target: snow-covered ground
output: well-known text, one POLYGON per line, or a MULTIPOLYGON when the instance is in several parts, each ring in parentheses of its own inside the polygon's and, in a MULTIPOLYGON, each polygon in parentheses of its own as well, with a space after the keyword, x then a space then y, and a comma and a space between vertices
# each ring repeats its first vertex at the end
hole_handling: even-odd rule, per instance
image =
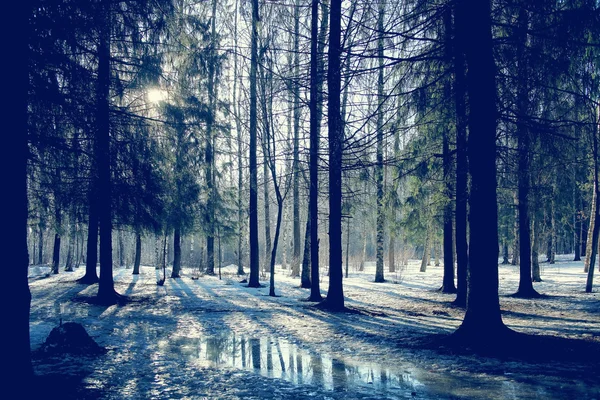
MULTIPOLYGON (((414 259, 402 273, 386 273, 387 283, 373 283, 374 263, 367 263, 365 272, 352 271, 343 283, 347 304, 361 313, 327 313, 302 300, 308 296, 307 290, 299 288, 299 279, 289 277, 289 271, 278 269, 276 277, 277 298, 268 297, 268 286, 258 289, 243 287, 233 265, 223 268, 223 278, 207 276, 192 280, 192 271, 184 269, 182 279, 167 279, 164 286, 155 285, 160 272, 150 267, 142 267, 141 275, 133 276, 129 268, 115 269, 115 288, 132 300, 128 304, 103 307, 80 300, 96 294, 97 286, 78 285, 75 280, 84 274, 83 268, 50 276, 46 267, 30 267, 32 349, 37 349, 60 320, 81 323, 98 343, 108 349, 107 354, 96 358, 34 359, 35 371, 41 375, 55 373, 80 377, 81 391, 75 396, 110 399, 233 398, 289 398, 350 399, 354 398, 497 399, 600 399, 600 380, 598 373, 585 364, 548 362, 541 365, 473 356, 441 353, 412 344, 429 335, 450 333, 460 325, 464 311, 449 305, 454 296, 435 291, 441 285, 442 267, 430 266, 425 274, 418 271, 419 262, 414 259)), ((559 256, 556 265, 541 264, 543 282, 534 284, 536 289, 548 297, 532 300, 507 297, 518 287, 518 266, 500 266, 500 298, 505 324, 519 332, 554 335, 600 342, 600 299, 598 293, 584 294, 585 278, 582 262, 571 262, 572 256, 559 256)), ((321 291, 326 294, 328 277, 322 276, 321 291)))

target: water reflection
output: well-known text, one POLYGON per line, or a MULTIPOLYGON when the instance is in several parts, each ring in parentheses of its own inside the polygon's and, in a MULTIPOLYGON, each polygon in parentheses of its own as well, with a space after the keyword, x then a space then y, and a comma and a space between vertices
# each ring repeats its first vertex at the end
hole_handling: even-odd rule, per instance
POLYGON ((211 336, 199 338, 181 338, 171 341, 172 351, 183 355, 187 358, 203 365, 214 367, 232 367, 251 371, 267 377, 283 379, 296 384, 312 384, 328 390, 337 391, 345 391, 352 387, 367 386, 386 391, 395 389, 412 390, 421 384, 407 371, 394 371, 376 364, 362 363, 307 351, 281 338, 247 338, 233 335, 211 336))

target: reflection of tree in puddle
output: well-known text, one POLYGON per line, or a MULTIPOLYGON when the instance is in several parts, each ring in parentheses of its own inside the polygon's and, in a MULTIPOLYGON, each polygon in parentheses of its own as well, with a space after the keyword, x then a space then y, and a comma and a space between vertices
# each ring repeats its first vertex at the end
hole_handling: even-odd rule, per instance
POLYGON ((306 351, 293 344, 278 338, 249 338, 233 335, 227 336, 207 336, 200 338, 182 338, 172 339, 168 345, 171 351, 218 367, 225 366, 250 370, 267 377, 287 380, 295 384, 312 384, 328 390, 345 391, 352 387, 368 385, 380 389, 388 390, 396 388, 412 388, 415 382, 410 374, 395 374, 377 365, 349 362, 343 359, 306 351))
POLYGON ((347 376, 346 367, 345 361, 337 359, 332 359, 332 373, 333 389, 336 391, 346 391, 348 384, 347 376))
POLYGON ((251 346, 252 364, 253 368, 259 370, 261 369, 261 358, 260 341, 261 340, 257 339, 252 338, 254 339, 249 339, 250 345, 251 346))

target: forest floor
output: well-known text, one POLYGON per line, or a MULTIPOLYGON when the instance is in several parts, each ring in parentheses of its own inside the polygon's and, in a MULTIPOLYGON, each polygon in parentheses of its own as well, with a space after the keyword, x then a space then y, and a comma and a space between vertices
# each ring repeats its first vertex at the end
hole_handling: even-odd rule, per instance
MULTIPOLYGON (((551 359, 540 361, 482 356, 431 345, 430 339, 451 334, 461 323, 465 311, 450 305, 455 295, 440 293, 442 267, 430 266, 425 274, 418 271, 419 263, 414 259, 402 272, 386 273, 387 283, 374 283, 374 263, 368 263, 364 272, 352 271, 344 283, 346 305, 359 312, 345 313, 327 313, 304 301, 309 291, 299 288, 299 278, 290 278, 288 270, 276 270, 276 290, 279 297, 268 297, 269 286, 258 289, 246 288, 234 274, 235 266, 224 267, 221 276, 203 276, 193 280, 192 271, 184 269, 182 279, 166 279, 164 286, 156 286, 157 277, 163 272, 144 266, 140 275, 133 276, 129 268, 117 268, 114 272, 116 290, 130 299, 127 303, 110 307, 95 305, 88 300, 96 294, 97 285, 87 286, 74 282, 85 273, 83 268, 50 276, 46 267, 31 267, 29 284, 32 292, 30 326, 35 371, 50 398, 153 399, 235 399, 239 398, 308 399, 382 399, 386 398, 461 399, 600 399, 600 362, 551 359), (36 352, 50 332, 61 320, 81 323, 96 342, 107 349, 106 354, 98 356, 66 356, 45 357, 36 352)), ((600 294, 584 294, 585 276, 582 262, 571 262, 572 256, 559 256, 556 264, 541 263, 543 282, 534 285, 545 297, 529 300, 509 297, 518 287, 518 266, 500 266, 500 301, 504 323, 516 331, 536 335, 552 335, 600 347, 600 294)), ((322 293, 326 293, 328 279, 324 276, 321 283, 322 293)))

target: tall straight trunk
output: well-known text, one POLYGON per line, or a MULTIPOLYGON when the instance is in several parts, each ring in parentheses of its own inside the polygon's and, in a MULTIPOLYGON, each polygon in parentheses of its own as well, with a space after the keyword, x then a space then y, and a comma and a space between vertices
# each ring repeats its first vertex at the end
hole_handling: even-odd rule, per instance
POLYGON ((600 105, 597 111, 596 120, 596 124, 594 124, 593 137, 593 155, 594 177, 594 209, 593 213, 594 221, 593 225, 589 222, 593 232, 591 240, 591 245, 587 252, 591 253, 585 290, 587 294, 592 292, 595 261, 598 251, 600 228, 600 184, 598 160, 599 152, 598 137, 598 133, 600 122, 600 105))
POLYGON ((243 265, 243 248, 245 211, 243 207, 243 181, 242 126, 240 118, 238 98, 237 90, 238 78, 238 14, 239 0, 235 0, 234 43, 234 71, 233 94, 233 106, 237 135, 237 142, 238 178, 237 204, 238 208, 237 248, 238 264, 237 275, 245 275, 243 265))
POLYGON ((102 12, 98 49, 98 67, 96 101, 96 145, 95 152, 98 171, 98 187, 96 192, 97 198, 98 217, 100 230, 100 273, 98 291, 98 297, 101 302, 111 304, 117 300, 118 296, 115 290, 112 272, 112 225, 111 196, 110 143, 109 94, 110 84, 110 9, 111 5, 108 0, 104 0, 101 8, 102 12))
POLYGON ((539 219, 534 212, 532 215, 532 251, 532 282, 540 282, 542 281, 540 273, 539 256, 539 219))
POLYGON ((32 9, 30 1, 4 3, 5 16, 10 16, 11 23, 4 23, 3 36, 14 35, 14 40, 5 41, 4 50, 12 56, 10 62, 3 62, 2 72, 5 77, 10 77, 12 88, 10 98, 2 108, 2 119, 5 123, 2 128, 2 146, 0 146, 0 160, 4 189, 2 198, 5 216, 2 228, 7 234, 3 236, 1 249, 3 266, 3 276, 10 285, 9 296, 5 295, 4 299, 10 296, 10 304, 5 307, 3 318, 4 331, 3 336, 4 343, 2 377, 2 391, 7 394, 20 393, 22 398, 29 398, 28 392, 34 383, 31 357, 29 319, 31 295, 28 285, 28 260, 27 233, 28 211, 27 186, 27 162, 28 156, 27 127, 28 53, 27 40, 22 40, 29 36, 28 21, 32 9))
POLYGON ((273 244, 272 252, 270 255, 270 286, 269 295, 273 297, 276 296, 275 291, 275 266, 276 256, 278 245, 280 233, 281 223, 283 211, 283 200, 278 194, 277 205, 278 209, 274 241, 273 244))
POLYGON ((37 264, 40 264, 39 265, 43 264, 43 247, 44 239, 44 228, 41 226, 39 226, 38 233, 38 245, 37 264))
POLYGON ((215 166, 214 162, 213 137, 213 127, 216 114, 216 107, 217 101, 216 97, 215 82, 216 47, 216 10, 217 0, 212 0, 212 7, 211 30, 210 57, 208 63, 208 90, 209 110, 208 117, 206 121, 206 142, 205 153, 206 175, 206 184, 208 192, 206 223, 208 228, 206 241, 207 255, 207 260, 206 273, 210 275, 214 275, 214 268, 215 264, 214 259, 215 217, 216 186, 214 180, 214 171, 215 166))
POLYGON ((505 240, 503 242, 503 259, 502 263, 503 265, 507 265, 511 262, 509 262, 509 257, 508 242, 509 241, 505 240))
MULTIPOLYGON (((456 257, 457 265, 457 296, 452 304, 462 307, 466 307, 467 289, 468 249, 467 230, 468 174, 467 139, 466 84, 464 50, 456 35, 456 18, 454 24, 453 56, 454 66, 454 88, 456 119, 456 191, 455 224, 456 257)), ((454 15, 457 9, 453 9, 454 15)))
POLYGON ((250 270, 249 287, 260 287, 259 276, 259 260, 257 198, 257 161, 256 157, 257 149, 257 95, 256 91, 257 87, 256 77, 257 73, 257 44, 259 13, 258 4, 258 0, 252 0, 252 7, 251 57, 250 68, 250 134, 249 165, 250 183, 249 206, 249 221, 250 270))
MULTIPOLYGON (((310 245, 311 285, 311 292, 309 297, 309 301, 320 301, 322 298, 320 291, 319 272, 319 250, 318 227, 318 168, 319 146, 319 139, 321 115, 319 106, 321 83, 321 77, 319 65, 318 40, 319 36, 318 31, 318 0, 312 0, 311 5, 311 40, 310 49, 311 53, 310 64, 310 98, 309 102, 310 120, 309 171, 310 176, 309 199, 310 227, 310 245)), ((325 14, 322 19, 325 20, 325 14)))
POLYGON ((549 241, 548 252, 547 256, 549 264, 554 264, 557 246, 557 232, 556 221, 555 198, 557 190, 557 171, 553 171, 553 181, 551 194, 549 215, 550 213, 550 226, 549 241))
POLYGON ((498 337, 507 330, 501 318, 498 291, 498 224, 496 190, 496 101, 495 66, 492 48, 491 21, 491 5, 489 0, 463 0, 456 3, 456 16, 457 40, 463 45, 467 68, 467 92, 469 99, 469 137, 468 146, 469 170, 471 177, 471 189, 469 199, 469 211, 470 232, 468 275, 467 307, 463 322, 455 333, 471 345, 489 346, 497 343, 498 337))
POLYGON ((378 35, 377 48, 379 64, 378 67, 378 99, 377 132, 376 136, 377 141, 375 174, 377 191, 377 212, 376 233, 377 237, 376 244, 376 267, 375 282, 384 282, 384 263, 383 259, 384 225, 384 218, 383 199, 384 195, 383 168, 383 124, 384 118, 383 111, 383 107, 385 99, 384 92, 384 33, 385 0, 380 0, 379 4, 378 23, 378 35))
POLYGON ((592 198, 590 216, 589 221, 589 225, 592 229, 588 229, 587 236, 585 256, 584 267, 584 272, 587 273, 590 265, 592 252, 593 233, 593 228, 596 222, 597 209, 596 211, 597 203, 597 195, 594 189, 592 198))
POLYGON ((395 249, 396 235, 394 230, 390 230, 389 242, 388 249, 388 271, 391 272, 395 272, 396 270, 395 253, 395 249))
POLYGON ((311 250, 310 241, 310 235, 311 231, 310 220, 310 210, 308 210, 308 214, 306 224, 304 240, 304 248, 302 265, 301 276, 301 288, 311 288, 310 267, 310 248, 311 250))
POLYGON ((574 261, 581 261, 581 224, 582 226, 581 217, 580 198, 579 194, 577 190, 576 179, 576 174, 574 174, 573 181, 573 202, 574 212, 573 219, 574 233, 573 231, 574 239, 574 261))
POLYGON ((441 291, 445 293, 456 293, 457 290, 454 281, 454 266, 453 237, 454 233, 453 222, 453 211, 452 198, 454 189, 452 183, 452 162, 450 153, 448 133, 447 130, 444 130, 443 139, 443 166, 446 194, 446 202, 443 213, 443 256, 444 264, 443 281, 441 291))
POLYGON ((518 74, 517 91, 517 103, 518 113, 517 118, 518 164, 518 202, 520 254, 519 279, 519 286, 515 296, 528 298, 540 296, 533 287, 532 282, 531 255, 531 243, 529 214, 530 170, 530 163, 531 141, 529 129, 526 124, 529 106, 529 90, 528 85, 529 69, 525 53, 527 44, 528 12, 522 5, 519 11, 518 21, 519 41, 517 45, 518 74))
POLYGON ((134 263, 133 274, 136 275, 140 273, 141 255, 141 234, 139 228, 136 230, 135 237, 135 252, 134 263))
POLYGON ((431 237, 431 228, 427 228, 426 236, 424 244, 422 260, 421 261, 420 272, 426 272, 427 266, 429 265, 430 255, 430 250, 431 246, 430 244, 431 240, 430 235, 431 237))
POLYGON ((123 235, 122 228, 117 231, 118 242, 119 252, 119 267, 123 267, 125 264, 125 255, 123 235))
MULTIPOLYGON (((272 249, 272 244, 270 220, 269 181, 270 181, 266 148, 269 145, 265 137, 268 135, 265 131, 263 134, 263 177, 264 183, 263 187, 265 222, 264 226, 265 232, 265 260, 263 266, 264 271, 268 270, 270 263, 270 257, 272 249)), ((264 111, 263 120, 265 121, 269 118, 264 111)), ((266 97, 262 99, 264 103, 267 101, 266 97)))
POLYGON ((97 274, 98 252, 98 229, 99 227, 96 200, 97 195, 92 193, 95 191, 96 179, 92 177, 89 200, 89 207, 88 226, 86 250, 86 271, 84 276, 78 280, 79 283, 90 284, 96 283, 99 279, 97 274))
POLYGON ((172 273, 170 278, 180 278, 181 262, 181 230, 178 226, 174 229, 173 244, 173 249, 174 253, 172 273))
POLYGON ((346 241, 345 262, 345 278, 348 278, 349 270, 349 260, 350 230, 350 219, 348 216, 346 223, 346 241))
POLYGON ((341 221, 342 191, 342 178, 343 124, 340 111, 341 76, 340 71, 340 62, 341 46, 340 42, 341 32, 341 0, 332 0, 330 10, 329 53, 328 75, 327 73, 329 99, 328 105, 329 174, 329 288, 325 305, 329 310, 344 310, 344 300, 342 274, 342 237, 341 221))
POLYGON ((53 274, 58 274, 59 272, 60 255, 61 241, 61 237, 60 233, 61 229, 61 214, 60 209, 56 208, 55 216, 56 216, 55 220, 56 226, 55 236, 54 238, 52 271, 53 274))
POLYGON ((513 248, 513 256, 511 261, 511 265, 515 265, 519 264, 520 260, 519 250, 520 248, 519 233, 519 224, 518 201, 518 191, 515 191, 514 196, 514 224, 513 231, 514 235, 513 248))
POLYGON ((76 254, 75 253, 75 245, 76 227, 73 215, 69 224, 70 225, 68 242, 67 251, 67 255, 65 265, 65 271, 69 272, 73 272, 73 267, 75 263, 76 254))
POLYGON ((297 276, 301 273, 299 269, 301 244, 300 229, 300 214, 299 181, 300 174, 299 165, 299 152, 300 130, 300 84, 299 80, 300 76, 300 55, 299 42, 300 32, 299 28, 300 20, 300 1, 296 0, 294 10, 294 74, 295 78, 293 83, 294 109, 293 117, 294 123, 293 130, 294 134, 293 145, 293 237, 293 249, 292 276, 297 276))

